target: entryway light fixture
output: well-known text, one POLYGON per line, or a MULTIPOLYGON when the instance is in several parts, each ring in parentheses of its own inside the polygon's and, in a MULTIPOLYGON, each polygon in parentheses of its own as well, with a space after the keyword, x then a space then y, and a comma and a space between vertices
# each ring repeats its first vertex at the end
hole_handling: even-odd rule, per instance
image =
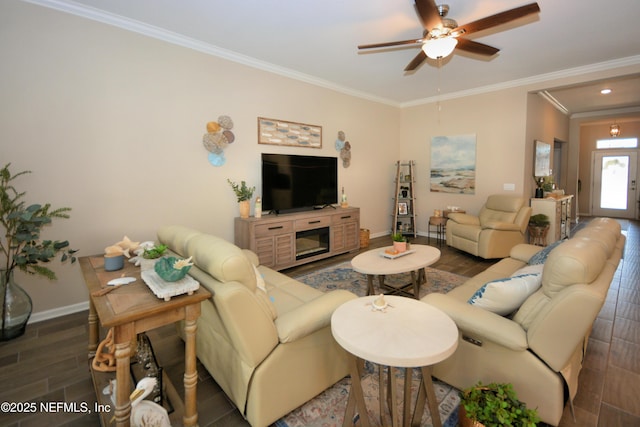
POLYGON ((615 124, 610 125, 610 136, 614 138, 619 136, 620 134, 620 127, 618 124, 614 123, 615 124))
POLYGON ((436 59, 443 58, 448 56, 452 53, 456 46, 458 42, 456 38, 452 37, 442 37, 440 38, 434 38, 427 41, 422 45, 422 49, 428 57, 432 59, 436 59))

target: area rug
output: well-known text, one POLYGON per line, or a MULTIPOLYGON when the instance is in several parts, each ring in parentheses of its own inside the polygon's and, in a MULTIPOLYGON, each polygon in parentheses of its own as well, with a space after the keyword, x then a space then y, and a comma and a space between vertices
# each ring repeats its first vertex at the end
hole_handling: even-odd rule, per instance
MULTIPOLYGON (((353 271, 350 261, 346 261, 314 272, 294 277, 298 280, 315 288, 325 292, 337 289, 345 289, 350 291, 359 296, 366 296, 367 290, 367 275, 353 271)), ((468 278, 457 274, 426 267, 425 269, 426 277, 426 283, 422 284, 420 288, 420 298, 432 292, 447 293, 452 289, 462 284, 468 278)), ((411 283, 411 276, 409 272, 404 274, 390 275, 385 278, 385 283, 391 286, 396 287, 411 283)), ((378 288, 378 281, 375 277, 374 284, 375 292, 384 292, 378 288)))
MULTIPOLYGON (((351 383, 350 377, 346 377, 313 399, 276 422, 275 427, 326 427, 342 425, 351 383)), ((365 296, 367 289, 367 276, 351 269, 351 265, 348 261, 313 272, 295 277, 297 280, 323 291, 338 289, 346 289, 360 296, 365 296)), ((382 421, 379 412, 379 390, 377 365, 366 362, 362 382, 368 415, 373 426, 386 426, 391 421, 387 413, 382 421)), ((434 387, 436 392, 442 424, 446 427, 455 427, 458 422, 459 390, 434 379, 434 387)), ((459 275, 430 268, 426 268, 427 283, 421 286, 420 297, 432 292, 445 293, 462 284, 467 278, 459 275)), ((388 276, 385 281, 389 285, 396 286, 410 283, 411 275, 407 274, 388 276)), ((412 409, 415 404, 415 399, 420 382, 420 374, 418 369, 412 369, 412 409)), ((432 426, 430 413, 427 405, 420 426, 432 426)), ((401 404, 404 400, 402 387, 398 386, 398 412, 402 414, 401 404)), ((397 369, 398 384, 404 384, 404 370, 397 369)), ((379 292, 377 280, 373 283, 379 292)))
MULTIPOLYGON (((346 377, 318 396, 292 412, 275 423, 275 427, 330 427, 342 425, 347 404, 351 382, 350 377, 346 377)), ((369 419, 372 426, 390 426, 390 416, 386 409, 383 420, 380 419, 379 407, 379 390, 377 365, 366 362, 362 380, 363 390, 369 419)), ((460 403, 459 390, 434 379, 434 387, 437 397, 442 425, 446 427, 455 427, 458 423, 458 407, 460 403)), ((404 374, 402 369, 397 369, 398 397, 398 413, 402 416, 404 374)), ((418 369, 412 369, 412 414, 414 407, 418 388, 420 384, 420 375, 418 369)), ((430 413, 426 404, 420 426, 431 427, 432 423, 430 413)), ((360 416, 356 414, 356 420, 360 416)))

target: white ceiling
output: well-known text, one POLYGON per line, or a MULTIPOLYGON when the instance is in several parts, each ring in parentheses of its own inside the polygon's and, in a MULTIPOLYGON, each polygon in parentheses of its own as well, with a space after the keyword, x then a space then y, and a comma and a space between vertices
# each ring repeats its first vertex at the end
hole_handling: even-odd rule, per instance
MULTIPOLYGON (((440 68, 431 59, 410 74, 402 71, 418 52, 417 46, 358 52, 357 45, 417 38, 422 37, 422 27, 411 0, 76 0, 27 0, 137 31, 253 66, 369 98, 398 105, 408 105, 430 99, 532 81, 543 81, 552 77, 577 75, 586 71, 640 63, 640 0, 537 0, 542 12, 498 27, 469 35, 470 39, 499 48, 500 52, 489 59, 458 51, 444 60, 440 68)), ((596 82, 590 86, 548 91, 572 113, 640 105, 640 75, 620 81, 596 82), (606 99, 598 94, 586 96, 604 85, 618 85, 606 99)), ((533 0, 443 0, 450 5, 449 17, 455 19, 460 25, 529 3, 533 0)))

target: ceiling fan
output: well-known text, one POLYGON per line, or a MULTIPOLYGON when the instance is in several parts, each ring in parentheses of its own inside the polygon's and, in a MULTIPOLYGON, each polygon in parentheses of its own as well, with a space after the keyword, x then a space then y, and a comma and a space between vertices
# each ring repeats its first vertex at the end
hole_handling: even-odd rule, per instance
POLYGON ((404 71, 413 71, 428 57, 434 59, 441 59, 451 54, 455 48, 477 54, 491 56, 497 53, 500 49, 484 44, 460 37, 503 24, 540 11, 539 5, 535 2, 483 18, 464 25, 459 26, 455 20, 446 17, 449 11, 449 6, 445 4, 436 5, 435 0, 415 0, 415 7, 422 23, 424 29, 422 38, 391 42, 363 45, 359 45, 357 49, 364 49, 381 48, 413 44, 421 47, 421 51, 406 67, 404 71))

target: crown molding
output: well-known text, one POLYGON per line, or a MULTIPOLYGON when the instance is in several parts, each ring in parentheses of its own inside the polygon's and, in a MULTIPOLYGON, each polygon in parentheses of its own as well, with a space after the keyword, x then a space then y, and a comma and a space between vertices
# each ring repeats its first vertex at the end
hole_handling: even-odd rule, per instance
POLYGON ((158 27, 68 0, 23 0, 23 1, 85 18, 110 25, 210 55, 268 72, 363 99, 396 107, 401 106, 398 102, 346 87, 319 78, 247 56, 158 27))
POLYGON ((537 93, 540 96, 548 102, 554 107, 558 110, 565 115, 569 115, 569 110, 559 101, 554 97, 546 90, 543 90, 537 93))
POLYGON ((640 64, 640 55, 573 68, 466 90, 401 103, 343 86, 306 74, 282 67, 244 55, 170 31, 135 20, 127 18, 69 0, 23 0, 23 1, 75 15, 124 29, 180 46, 268 72, 370 101, 400 108, 410 107, 493 92, 518 87, 538 84, 557 79, 579 76, 584 74, 640 64))
POLYGON ((622 108, 612 109, 606 110, 592 111, 588 112, 571 114, 570 119, 578 119, 595 118, 609 116, 637 115, 640 111, 640 107, 626 107, 622 108))
POLYGON ((559 79, 584 75, 589 73, 609 70, 623 67, 640 65, 640 55, 629 57, 582 66, 529 77, 471 89, 463 91, 455 92, 403 103, 399 104, 402 108, 437 102, 449 99, 453 99, 482 94, 518 87, 533 85, 538 85, 542 83, 559 79))

